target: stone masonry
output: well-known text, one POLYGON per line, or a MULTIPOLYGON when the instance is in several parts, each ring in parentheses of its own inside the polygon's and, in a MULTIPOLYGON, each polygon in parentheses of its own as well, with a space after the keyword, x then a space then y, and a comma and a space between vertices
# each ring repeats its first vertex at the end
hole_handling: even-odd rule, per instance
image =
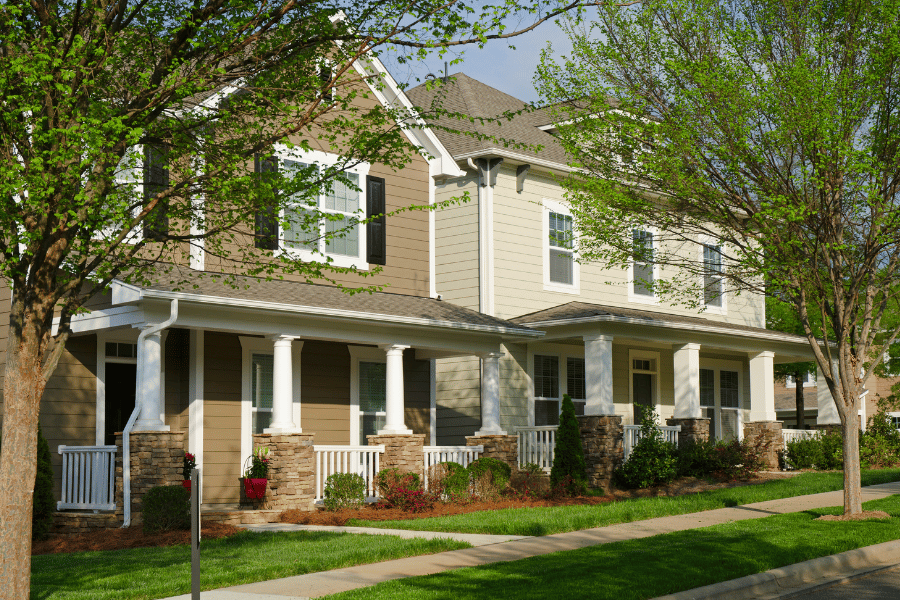
POLYGON ((624 457, 624 450, 622 417, 618 415, 589 415, 585 416, 577 416, 587 470, 588 485, 593 488, 601 488, 608 489, 611 483, 614 469, 622 464, 624 457))
POLYGON ((268 484, 266 494, 259 507, 272 510, 296 509, 302 511, 314 511, 315 485, 315 471, 313 441, 314 434, 296 433, 284 433, 253 435, 253 448, 269 447, 269 455, 268 484))
POLYGON ((484 449, 480 456, 498 459, 509 465, 514 473, 518 467, 518 436, 512 435, 485 435, 483 436, 466 436, 466 446, 475 446, 482 445, 484 449))
POLYGON ((782 422, 774 421, 757 421, 744 424, 744 440, 752 446, 758 446, 762 452, 763 461, 766 467, 775 470, 779 470, 779 454, 783 449, 782 422))
MULTIPOLYGON (((130 433, 131 518, 132 525, 140 523, 143 496, 153 487, 179 485, 183 479, 184 433, 168 431, 140 431, 130 433)), ((124 517, 123 438, 121 433, 116 433, 117 452, 116 459, 116 516, 121 524, 124 517)))
POLYGON ((665 421, 667 426, 682 426, 678 436, 679 443, 686 442, 691 442, 708 441, 710 433, 710 420, 707 418, 669 418, 665 421))
POLYGON ((384 445, 385 449, 380 458, 380 469, 396 468, 401 472, 410 472, 421 476, 424 469, 424 446, 425 434, 396 435, 390 434, 388 435, 372 435, 366 436, 368 445, 373 446, 384 445))
POLYGON ((114 529, 122 525, 122 519, 118 515, 110 512, 55 512, 51 531, 52 535, 71 536, 102 530, 114 529))

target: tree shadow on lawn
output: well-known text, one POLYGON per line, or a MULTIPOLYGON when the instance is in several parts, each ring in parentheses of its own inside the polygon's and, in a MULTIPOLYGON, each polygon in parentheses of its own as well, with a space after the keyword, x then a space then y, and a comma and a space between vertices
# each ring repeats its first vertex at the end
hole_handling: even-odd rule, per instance
POLYGON ((542 600, 549 596, 616 600, 645 599, 737 578, 826 555, 898 538, 900 502, 895 501, 889 506, 872 507, 891 512, 893 517, 886 521, 850 522, 825 522, 812 520, 823 514, 836 514, 837 510, 812 511, 732 523, 638 540, 632 540, 505 563, 499 563, 429 576, 397 580, 339 595, 338 598, 405 598, 454 599, 459 598, 492 600, 501 597, 542 600))

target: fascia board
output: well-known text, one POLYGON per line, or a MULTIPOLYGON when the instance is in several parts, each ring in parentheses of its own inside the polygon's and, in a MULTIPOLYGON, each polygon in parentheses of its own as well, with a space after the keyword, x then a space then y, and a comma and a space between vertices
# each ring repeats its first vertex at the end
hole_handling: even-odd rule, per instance
POLYGON ((550 161, 513 152, 505 149, 490 148, 488 149, 457 155, 455 158, 458 163, 464 163, 471 158, 489 157, 493 156, 507 158, 511 160, 543 167, 551 171, 562 173, 571 173, 578 170, 558 162, 550 161))
POLYGON ((252 309, 332 318, 340 320, 363 321, 431 328, 494 334, 498 334, 509 340, 520 340, 537 339, 545 334, 541 331, 524 331, 507 327, 457 323, 446 321, 438 321, 413 317, 396 316, 311 306, 245 300, 213 296, 206 296, 158 290, 142 290, 143 299, 153 298, 167 300, 177 299, 188 302, 226 307, 252 309))

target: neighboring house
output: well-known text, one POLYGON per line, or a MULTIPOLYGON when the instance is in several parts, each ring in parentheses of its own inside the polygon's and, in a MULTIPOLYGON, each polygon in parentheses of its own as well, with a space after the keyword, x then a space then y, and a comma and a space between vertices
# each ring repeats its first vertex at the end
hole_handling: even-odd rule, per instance
MULTIPOLYGON (((610 270, 599 264, 580 264, 572 217, 559 181, 571 172, 564 150, 553 136, 555 128, 548 110, 528 112, 494 123, 480 120, 527 109, 525 103, 460 73, 443 86, 443 108, 474 119, 448 122, 449 126, 480 135, 455 134, 436 128, 435 133, 465 174, 437 181, 437 200, 469 192, 472 201, 436 213, 436 286, 445 301, 545 332, 541 339, 507 343, 493 359, 499 361, 501 405, 499 423, 485 428, 484 416, 493 409, 480 405, 479 360, 468 356, 437 361, 437 435, 440 443, 458 443, 474 429, 512 434, 520 427, 557 424, 562 394, 570 394, 578 412, 590 415, 618 414, 626 424, 634 423, 640 404, 655 408, 664 420, 707 417, 715 439, 741 437, 744 422, 776 420, 772 364, 811 359, 805 338, 765 329, 764 301, 753 294, 707 293, 703 312, 666 305, 646 283, 661 275, 650 259, 657 238, 651 229, 633 231, 635 245, 645 249, 627 270, 610 270)), ((705 289, 715 291, 720 258, 714 240, 697 239, 696 251, 711 268, 705 289)), ((422 85, 407 92, 418 107, 429 107, 436 93, 422 85)))
MULTIPOLYGON (((73 335, 43 397, 39 421, 54 453, 57 491, 60 485, 59 445, 82 446, 112 444, 137 406, 134 432, 163 431, 184 433, 184 450, 192 452, 203 469, 203 500, 206 505, 233 505, 239 501, 243 461, 252 453, 252 434, 265 432, 314 434, 314 444, 364 445, 368 433, 421 434, 434 441, 436 428, 434 360, 450 357, 475 357, 500 351, 502 343, 541 337, 533 329, 433 298, 433 213, 407 210, 373 227, 360 225, 345 238, 313 247, 285 231, 271 231, 283 250, 310 254, 315 250, 339 263, 365 272, 377 263, 384 269, 374 277, 335 276, 347 286, 384 285, 385 292, 350 295, 333 286, 307 284, 295 277, 269 281, 239 276, 233 286, 222 282, 221 272, 229 267, 196 249, 188 265, 177 266, 180 287, 164 282, 143 286, 114 281, 108 294, 91 300, 88 313, 72 318, 73 335)), ((422 128, 408 130, 410 138, 422 151, 398 173, 378 164, 360 164, 350 172, 361 193, 342 186, 320 197, 322 209, 350 214, 370 214, 430 203, 434 178, 458 177, 464 173, 430 131, 422 128)), ((386 87, 370 90, 379 101, 409 103, 377 60, 365 66, 382 72, 386 87)), ((165 167, 148 151, 144 179, 147 185, 165 184, 165 167)), ((286 149, 276 145, 273 157, 257 162, 257 170, 288 167, 286 149)), ((322 165, 336 157, 316 150, 299 158, 322 165)), ((7 319, 0 318, 0 368, 4 362, 7 319)), ((9 311, 9 290, 0 300, 0 313, 9 311)))

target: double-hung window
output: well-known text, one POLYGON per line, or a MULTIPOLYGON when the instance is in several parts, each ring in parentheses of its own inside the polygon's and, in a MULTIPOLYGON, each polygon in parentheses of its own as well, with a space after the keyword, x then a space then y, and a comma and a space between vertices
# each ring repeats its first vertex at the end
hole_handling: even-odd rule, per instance
POLYGON ((721 246, 710 244, 702 244, 703 260, 703 289, 704 305, 709 308, 715 308, 720 309, 724 308, 724 282, 722 276, 722 261, 721 246))
POLYGON ((375 434, 385 426, 386 412, 386 362, 369 362, 359 361, 359 422, 360 439, 358 443, 363 446, 366 442, 366 436, 375 434))
POLYGON ((558 425, 561 408, 562 393, 566 393, 572 398, 576 415, 584 415, 586 400, 585 367, 585 359, 581 357, 564 357, 564 363, 559 356, 534 354, 534 410, 536 426, 558 425), (565 374, 561 373, 561 368, 565 364, 565 374), (561 390, 563 382, 565 386, 565 391, 561 390))
POLYGON ((702 412, 702 416, 709 419, 709 439, 714 440, 718 439, 715 396, 715 371, 711 369, 700 369, 700 404, 702 412))
POLYGON ((738 371, 727 368, 717 369, 701 368, 699 373, 700 393, 700 404, 703 417, 709 418, 710 434, 710 440, 735 440, 740 439, 741 418, 740 413, 740 379, 738 371))
POLYGON ((568 394, 572 398, 576 415, 585 415, 586 395, 585 358, 569 357, 566 360, 567 386, 568 394))
POLYGON ((260 353, 251 354, 250 377, 252 431, 255 434, 261 434, 268 427, 272 420, 273 402, 273 396, 274 362, 272 354, 260 353))
POLYGON ((650 231, 635 228, 632 232, 632 292, 634 297, 638 299, 655 299, 654 284, 655 275, 654 270, 654 234, 650 231))
POLYGON ((549 212, 549 276, 552 283, 568 285, 573 285, 574 281, 573 274, 574 257, 573 252, 572 217, 564 214, 549 212))
MULTIPOLYGON (((145 205, 152 201, 157 195, 167 190, 170 184, 168 164, 168 153, 166 148, 147 144, 144 148, 144 181, 143 192, 145 205)), ((169 200, 165 199, 158 202, 156 206, 144 219, 143 234, 145 239, 159 241, 165 239, 168 234, 169 225, 167 212, 169 200)))

